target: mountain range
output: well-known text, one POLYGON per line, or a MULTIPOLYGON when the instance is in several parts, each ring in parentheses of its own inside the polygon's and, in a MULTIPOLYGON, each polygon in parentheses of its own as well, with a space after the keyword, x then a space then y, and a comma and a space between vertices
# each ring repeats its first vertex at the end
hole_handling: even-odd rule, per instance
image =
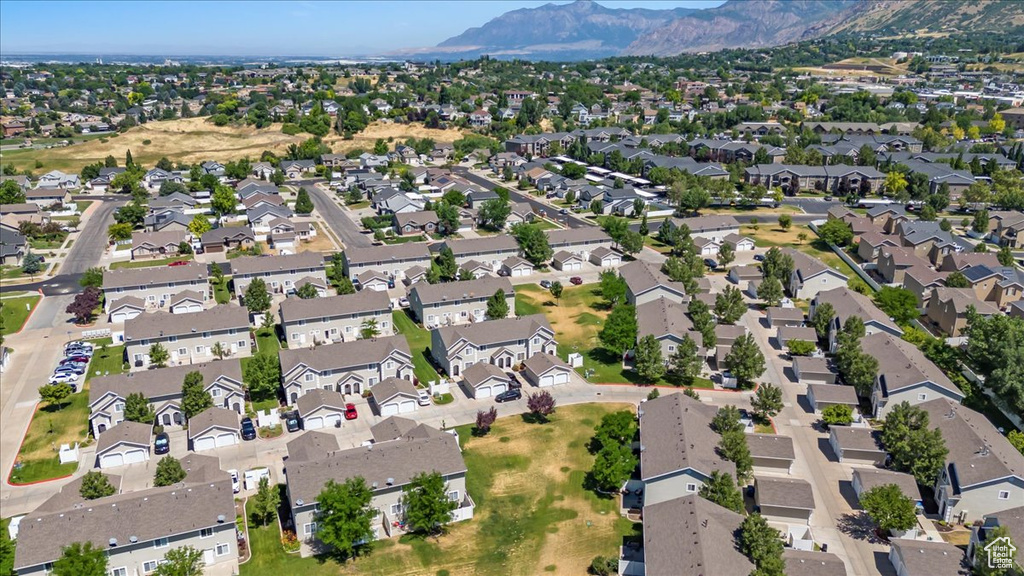
POLYGON ((688 52, 712 51, 729 48, 769 47, 844 32, 904 33, 1006 30, 1024 25, 1024 3, 1017 0, 729 0, 719 6, 705 9, 676 8, 672 9, 609 8, 591 0, 578 0, 568 4, 546 4, 538 7, 513 10, 446 40, 435 47, 406 52, 402 55, 448 59, 473 58, 486 54, 494 57, 568 61, 626 55, 668 56, 688 52))

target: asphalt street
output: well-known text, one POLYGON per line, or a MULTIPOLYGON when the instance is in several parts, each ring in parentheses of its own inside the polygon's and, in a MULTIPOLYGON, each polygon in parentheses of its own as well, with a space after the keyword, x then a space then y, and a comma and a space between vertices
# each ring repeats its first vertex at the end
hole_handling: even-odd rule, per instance
MULTIPOLYGON (((528 202, 537 213, 544 212, 548 217, 556 220, 570 228, 579 228, 592 226, 592 224, 571 214, 565 215, 557 214, 552 206, 538 200, 534 197, 508 187, 510 200, 517 202, 528 202)), ((499 184, 471 172, 465 167, 453 167, 452 172, 465 179, 489 190, 497 188, 499 184)))
MULTIPOLYGON (((320 215, 342 242, 345 248, 356 247, 368 247, 372 245, 370 237, 361 233, 359 226, 340 208, 328 194, 315 186, 311 185, 306 187, 314 206, 320 215)), ((314 183, 317 181, 300 181, 306 183, 314 183)))

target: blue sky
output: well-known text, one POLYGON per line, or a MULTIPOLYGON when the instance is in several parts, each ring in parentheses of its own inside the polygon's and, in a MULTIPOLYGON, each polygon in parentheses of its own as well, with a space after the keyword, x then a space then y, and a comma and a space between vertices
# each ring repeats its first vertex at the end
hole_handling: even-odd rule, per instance
MULTIPOLYGON (((471 27, 481 25, 507 11, 545 3, 524 0, 458 1, 374 1, 216 2, 158 1, 72 2, 3 0, 0 4, 0 55, 20 53, 64 53, 154 55, 278 55, 337 56, 381 53, 400 48, 432 46, 471 27)), ((719 5, 725 0, 605 0, 600 3, 613 8, 669 8, 681 6, 701 8, 719 5)))

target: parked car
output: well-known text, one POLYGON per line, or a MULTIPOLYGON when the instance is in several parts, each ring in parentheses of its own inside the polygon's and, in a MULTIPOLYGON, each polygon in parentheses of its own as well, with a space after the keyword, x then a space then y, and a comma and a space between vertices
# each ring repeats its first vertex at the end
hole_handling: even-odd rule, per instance
POLYGON ((355 405, 351 403, 347 403, 345 407, 345 420, 353 420, 358 418, 358 414, 355 405))
POLYGON ((86 369, 86 364, 82 363, 70 362, 63 362, 55 368, 55 372, 67 371, 75 373, 80 375, 85 373, 86 369))
POLYGON ((754 256, 754 260, 757 261, 762 262, 765 260, 765 256, 761 254, 757 254, 754 256))
POLYGON ((290 432, 298 432, 300 429, 300 423, 299 418, 297 412, 292 411, 285 414, 283 416, 286 428, 290 432))
POLYGON ((824 196, 824 201, 829 202, 833 201, 833 196, 829 195, 825 195, 827 196, 824 196))
POLYGON ((541 280, 539 283, 540 286, 546 289, 550 288, 550 287, 553 283, 549 280, 541 280))
POLYGON ((704 264, 708 266, 709 268, 714 269, 718 267, 718 264, 716 260, 709 258, 705 259, 704 260, 704 264))
POLYGON ((559 210, 559 214, 563 215, 567 215, 568 214, 568 210, 565 208, 563 208, 559 210))
POLYGON ((515 372, 505 372, 510 381, 510 388, 521 388, 521 383, 517 376, 515 372))
POLYGON ((79 375, 72 372, 55 372, 49 379, 50 384, 77 382, 79 375))
POLYGON ((499 394, 495 397, 495 401, 499 403, 518 400, 522 398, 522 391, 518 388, 512 388, 508 390, 499 394))
POLYGON ((256 431, 255 426, 251 418, 247 417, 242 419, 241 424, 241 436, 243 440, 252 440, 256 438, 256 431))
POLYGON ((407 298, 403 297, 399 299, 398 303, 400 308, 406 308, 410 307, 410 302, 407 298))
POLYGON ((158 455, 167 454, 169 451, 170 446, 169 439, 169 435, 164 432, 160 432, 156 437, 154 441, 154 454, 158 455))
POLYGON ((64 360, 61 361, 61 363, 74 362, 86 364, 90 361, 90 357, 79 353, 66 356, 64 360))
POLYGON ((175 261, 168 264, 168 266, 174 267, 188 265, 189 262, 186 260, 182 260, 178 261, 175 261))
POLYGON ((429 394, 427 390, 418 389, 417 392, 418 402, 420 406, 427 406, 431 405, 431 399, 429 394))
POLYGON ((238 493, 240 490, 239 474, 237 470, 233 469, 228 470, 228 472, 231 477, 232 484, 232 488, 234 493, 238 493))
POLYGON ((574 285, 581 285, 583 282, 582 278, 578 276, 574 276, 570 278, 570 283, 574 285))
POLYGON ((93 353, 93 349, 91 346, 74 345, 65 348, 65 356, 79 355, 88 356, 92 357, 93 353))

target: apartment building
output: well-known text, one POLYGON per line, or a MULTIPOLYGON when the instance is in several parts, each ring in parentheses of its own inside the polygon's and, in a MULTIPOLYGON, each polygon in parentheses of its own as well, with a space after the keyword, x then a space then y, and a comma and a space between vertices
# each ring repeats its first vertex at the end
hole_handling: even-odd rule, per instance
POLYGON ((391 314, 391 301, 386 292, 364 290, 351 294, 311 299, 289 298, 282 302, 280 308, 282 328, 289 348, 293 348, 338 342, 348 342, 361 338, 364 327, 376 332, 375 336, 389 336, 394 333, 391 314))
POLYGON ((412 356, 406 339, 400 335, 324 345, 312 348, 282 349, 279 353, 282 371, 282 383, 288 403, 293 404, 305 393, 314 389, 334 390, 343 394, 360 394, 387 378, 394 377, 413 380, 412 356))
POLYGON ((444 372, 454 378, 458 378, 466 368, 479 362, 487 362, 502 368, 510 368, 539 353, 555 354, 557 346, 553 330, 543 313, 521 317, 486 321, 463 326, 436 327, 431 333, 431 355, 444 372))
POLYGON ((416 283, 409 291, 410 308, 417 319, 428 329, 440 326, 447 326, 486 321, 487 301, 499 291, 504 294, 509 316, 513 316, 515 308, 515 293, 509 279, 502 277, 485 276, 472 280, 438 284, 416 283))
POLYGON ((378 246, 363 248, 347 248, 344 253, 345 261, 345 274, 349 279, 354 279, 363 273, 369 271, 384 273, 393 278, 398 279, 404 278, 409 269, 415 267, 426 269, 430 268, 432 257, 426 244, 410 242, 402 244, 378 246))
POLYGON ((490 267, 492 272, 497 272, 501 267, 503 261, 510 257, 519 255, 520 249, 518 243, 512 236, 505 235, 478 238, 446 240, 442 245, 449 248, 453 253, 456 263, 460 265, 474 260, 490 267))
POLYGON ((318 252, 300 252, 295 254, 271 256, 240 257, 230 261, 234 287, 236 295, 243 296, 248 285, 256 278, 260 278, 265 282, 269 293, 287 293, 301 285, 305 279, 315 280, 323 285, 327 285, 326 270, 323 255, 318 252))
POLYGON ((233 306, 217 306, 202 313, 192 314, 173 314, 169 312, 158 312, 140 315, 125 322, 124 334, 127 358, 133 371, 147 369, 151 365, 150 352, 152 344, 161 344, 169 354, 168 366, 206 363, 218 358, 218 353, 228 358, 240 358, 252 356, 248 311, 244 308, 233 306))
POLYGON ((159 309, 167 306, 174 295, 187 290, 198 292, 206 300, 209 296, 208 270, 205 264, 192 262, 181 266, 164 266, 143 268, 112 270, 103 270, 103 290, 105 298, 105 312, 109 313, 111 305, 115 302, 129 296, 137 298, 144 302, 148 309, 159 309))

